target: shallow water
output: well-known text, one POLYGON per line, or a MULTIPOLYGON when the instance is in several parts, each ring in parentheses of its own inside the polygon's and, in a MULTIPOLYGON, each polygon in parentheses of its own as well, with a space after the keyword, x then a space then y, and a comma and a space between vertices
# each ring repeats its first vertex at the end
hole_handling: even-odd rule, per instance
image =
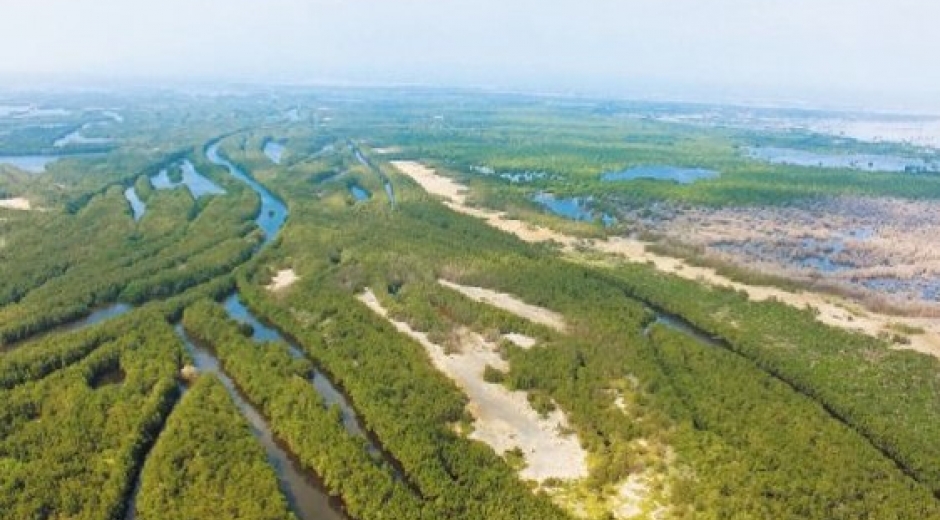
POLYGON ((599 218, 604 226, 608 227, 616 223, 616 219, 607 214, 599 214, 589 208, 590 199, 577 197, 559 198, 550 193, 544 192, 539 192, 533 196, 533 200, 555 214, 573 220, 585 222, 593 222, 599 218))
POLYGON ((352 147, 355 157, 362 165, 367 167, 375 173, 382 180, 385 191, 390 204, 393 208, 396 206, 396 200, 393 187, 389 179, 377 168, 370 163, 361 152, 359 149, 350 145, 352 147))
POLYGON ((246 184, 259 195, 261 202, 261 209, 255 221, 265 234, 264 244, 270 243, 276 236, 285 223, 288 213, 288 207, 276 197, 266 188, 222 156, 219 152, 219 146, 217 142, 211 144, 206 148, 205 153, 210 162, 225 167, 233 177, 246 184))
POLYGON ((928 171, 935 172, 940 171, 940 165, 935 162, 928 162, 922 159, 888 155, 864 154, 825 154, 790 148, 776 147, 752 147, 747 149, 747 157, 775 164, 781 164, 810 167, 852 169, 868 171, 902 172, 909 171, 928 171))
MULTIPOLYGON (((278 341, 286 344, 292 356, 296 358, 304 357, 303 352, 292 342, 286 340, 277 330, 264 324, 252 314, 250 310, 243 304, 236 293, 228 297, 224 302, 224 307, 230 318, 238 322, 251 325, 253 331, 252 336, 253 341, 260 343, 278 341)), ((366 434, 360 423, 354 408, 348 400, 336 386, 320 370, 314 370, 311 381, 327 406, 337 406, 341 413, 343 423, 348 433, 368 439, 366 434)), ((379 448, 369 441, 370 452, 374 454, 379 453, 379 448)))
POLYGON ((100 144, 106 144, 114 142, 113 138, 103 137, 87 137, 82 135, 82 131, 93 125, 93 123, 86 123, 79 128, 60 138, 55 140, 53 144, 54 147, 59 148, 71 145, 100 144))
POLYGON ((861 280, 861 284, 868 289, 882 293, 891 294, 906 294, 913 293, 918 294, 923 300, 932 301, 940 301, 940 279, 932 278, 896 279, 898 278, 881 277, 883 278, 868 278, 861 280))
POLYGON ((284 145, 272 140, 269 140, 264 143, 263 152, 274 164, 280 165, 281 161, 286 148, 284 145))
POLYGON ((197 199, 203 196, 211 195, 224 194, 225 190, 198 172, 189 160, 184 160, 180 165, 182 172, 182 180, 179 182, 173 182, 169 176, 168 170, 164 169, 157 175, 150 178, 151 183, 154 188, 158 190, 171 190, 185 185, 189 190, 194 198, 197 199))
POLYGON ((513 184, 527 183, 548 178, 547 172, 537 171, 505 172, 498 173, 491 167, 480 165, 476 165, 469 168, 472 172, 488 176, 496 176, 513 184))
POLYGON ((301 118, 299 111, 299 109, 295 107, 288 110, 284 115, 285 119, 290 122, 300 122, 301 118))
POLYGON ((704 332, 680 317, 657 311, 653 311, 656 317, 654 321, 648 325, 644 331, 644 335, 648 335, 651 327, 657 324, 662 325, 670 329, 681 333, 706 345, 718 347, 722 346, 722 342, 704 332))
POLYGON ((372 196, 368 191, 361 187, 355 184, 349 186, 349 190, 356 200, 360 202, 367 200, 372 196))
POLYGON ((610 172, 602 174, 601 179, 609 182, 641 179, 664 180, 673 181, 683 184, 690 184, 699 180, 716 178, 720 175, 717 171, 701 168, 688 168, 663 165, 648 165, 634 167, 618 172, 610 172))
POLYGON ((80 320, 68 324, 62 327, 61 331, 72 331, 80 329, 103 322, 103 321, 123 315, 133 309, 131 305, 124 303, 116 303, 99 308, 80 320))
POLYGON ((134 187, 130 187, 124 191, 124 195, 131 207, 133 214, 134 221, 140 221, 146 210, 146 205, 139 197, 134 187))
POLYGON ((59 160, 63 156, 47 155, 34 155, 30 156, 0 156, 0 164, 10 165, 27 172, 37 174, 46 172, 46 166, 59 160))

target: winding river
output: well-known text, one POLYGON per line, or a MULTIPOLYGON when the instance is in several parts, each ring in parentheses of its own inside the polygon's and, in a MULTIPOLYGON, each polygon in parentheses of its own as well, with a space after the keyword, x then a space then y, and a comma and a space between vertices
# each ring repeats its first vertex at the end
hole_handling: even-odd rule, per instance
POLYGON ((274 195, 265 187, 220 154, 218 140, 207 145, 205 152, 207 159, 212 163, 226 168, 232 176, 246 184, 261 197, 261 209, 255 221, 265 234, 264 245, 270 243, 284 225, 288 214, 288 209, 284 203, 274 195))

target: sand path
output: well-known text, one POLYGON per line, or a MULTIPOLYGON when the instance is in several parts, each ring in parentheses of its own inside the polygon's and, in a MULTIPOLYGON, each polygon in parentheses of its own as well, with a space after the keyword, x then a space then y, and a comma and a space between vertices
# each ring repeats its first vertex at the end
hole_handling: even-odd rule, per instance
POLYGON ((530 405, 525 392, 508 390, 505 386, 486 382, 483 377, 486 365, 505 370, 506 365, 496 351, 496 346, 487 342, 480 336, 466 329, 456 331, 460 340, 460 352, 447 354, 443 347, 430 341, 425 333, 414 330, 406 323, 391 319, 372 291, 368 289, 357 298, 374 312, 387 320, 400 332, 419 342, 426 350, 433 364, 457 384, 469 398, 468 408, 474 419, 474 430, 469 437, 485 443, 501 454, 518 447, 524 454, 526 465, 520 472, 521 477, 541 482, 551 478, 570 480, 587 477, 587 453, 580 445, 576 435, 560 433, 568 428, 567 418, 559 408, 542 418, 530 405))
POLYGON ((560 314, 545 308, 529 304, 507 293, 502 293, 481 287, 465 286, 439 278, 438 283, 445 287, 452 289, 476 301, 488 304, 506 311, 533 322, 544 325, 563 333, 566 329, 564 317, 560 314))
POLYGON ((910 344, 897 347, 917 351, 940 358, 940 320, 928 318, 905 318, 880 314, 862 310, 859 305, 839 297, 804 291, 792 293, 774 287, 749 285, 733 281, 710 268, 694 266, 680 259, 655 254, 646 250, 646 243, 623 237, 612 237, 605 240, 587 240, 574 237, 543 227, 510 218, 504 213, 494 210, 467 206, 467 187, 416 161, 391 161, 392 165, 415 181, 430 194, 440 197, 444 204, 455 211, 482 219, 493 227, 510 233, 527 242, 553 241, 559 243, 566 253, 575 254, 578 247, 584 247, 635 263, 649 263, 659 270, 692 280, 700 280, 714 285, 725 286, 746 292, 751 300, 761 301, 773 298, 798 308, 813 307, 819 311, 817 319, 825 324, 876 336, 892 324, 900 323, 923 328, 926 333, 910 336, 910 344))
POLYGON ((33 209, 29 200, 21 197, 5 199, 0 199, 0 208, 10 209, 17 210, 22 210, 27 211, 33 209))

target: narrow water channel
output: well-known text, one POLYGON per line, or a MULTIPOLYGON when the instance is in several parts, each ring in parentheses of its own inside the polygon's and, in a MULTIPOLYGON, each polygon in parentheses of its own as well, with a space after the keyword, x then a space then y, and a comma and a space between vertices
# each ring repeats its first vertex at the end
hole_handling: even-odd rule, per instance
POLYGON ((141 475, 143 471, 143 465, 142 463, 135 480, 133 490, 127 504, 124 519, 127 520, 135 520, 137 510, 136 508, 137 500, 139 496, 141 488, 141 475))
POLYGON ((644 328, 643 334, 648 337, 652 327, 658 324, 685 335, 701 343, 714 347, 725 347, 722 341, 708 334, 682 318, 678 316, 666 313, 662 311, 648 307, 646 308, 655 314, 655 319, 644 328))
POLYGON ((138 222, 143 216, 146 210, 146 205, 139 197, 134 186, 125 189, 124 194, 125 198, 128 202, 132 211, 132 215, 135 222, 138 222))
MULTIPOLYGON (((174 329, 192 355, 198 371, 216 374, 229 392, 236 406, 251 425, 252 431, 262 445, 277 476, 279 484, 291 508, 300 520, 346 520, 337 503, 309 473, 278 444, 263 416, 240 395, 235 384, 220 368, 218 360, 211 353, 192 342, 179 323, 174 329)), ((218 141, 206 145, 205 154, 210 162, 225 167, 233 177, 248 185, 261 199, 261 208, 255 221, 265 234, 264 246, 269 244, 285 224, 289 209, 267 189, 220 154, 218 141)), ((311 383, 319 393, 327 406, 336 406, 340 409, 343 424, 349 433, 364 439, 370 454, 377 459, 382 458, 391 465, 397 477, 402 478, 393 459, 382 451, 375 440, 363 429, 351 404, 343 393, 321 371, 316 370, 311 377, 311 383)), ((287 342, 279 332, 261 323, 241 302, 235 293, 225 301, 225 307, 232 319, 251 324, 254 331, 253 338, 256 342, 283 341, 288 345, 293 356, 299 357, 304 355, 292 342, 287 342)), ((122 302, 97 309, 82 319, 59 328, 57 332, 75 331, 123 314, 135 308, 122 302)), ((136 502, 140 489, 140 474, 128 499, 125 518, 131 520, 136 519, 136 502)), ((394 205, 393 194, 389 191, 390 199, 394 205)))
MULTIPOLYGON (((346 518, 323 488, 286 450, 279 446, 269 426, 261 414, 241 396, 233 380, 222 371, 218 360, 212 353, 194 343, 187 335, 181 324, 176 324, 174 330, 193 357, 196 368, 201 372, 213 373, 221 380, 239 410, 251 426, 252 432, 265 450, 269 462, 277 475, 279 487, 284 494, 292 510, 300 520, 342 520, 346 518)), ((286 222, 287 207, 263 186, 222 156, 218 149, 218 142, 208 144, 205 151, 207 157, 212 163, 225 167, 233 177, 248 185, 261 199, 261 208, 255 221, 265 234, 264 246, 271 242, 286 222)), ((344 424, 351 433, 365 436, 351 407, 345 399, 321 373, 317 372, 311 380, 328 405, 336 404, 341 408, 344 424)), ((235 294, 226 300, 225 308, 234 319, 251 324, 254 330, 253 341, 260 342, 280 340, 281 336, 276 331, 261 324, 241 303, 235 294)), ((140 487, 139 476, 127 508, 127 520, 134 520, 136 515, 136 500, 140 487)), ((290 344, 292 356, 301 354, 292 343, 290 344)))
POLYGON ((383 173, 366 158, 359 149, 359 148, 350 143, 350 146, 357 160, 364 166, 368 168, 376 174, 383 183, 384 188, 390 204, 393 208, 396 206, 396 200, 393 187, 387 176, 383 173))
MULTIPOLYGON (((374 456, 382 455, 381 450, 369 437, 362 426, 352 405, 346 397, 321 370, 315 369, 311 377, 311 382, 327 406, 337 406, 340 410, 343 424, 348 433, 366 439, 369 452, 374 456)), ((236 293, 228 297, 224 302, 224 306, 230 318, 241 323, 249 324, 253 331, 252 338, 257 344, 272 341, 279 341, 287 344, 290 353, 295 359, 304 357, 303 352, 292 342, 283 337, 278 331, 265 325, 253 315, 249 309, 243 304, 236 293)))
POLYGON ((280 488, 287 499, 290 507, 300 520, 345 520, 345 516, 337 510, 331 498, 285 449, 279 446, 270 428, 262 415, 240 395, 235 384, 221 369, 218 359, 210 352, 194 343, 187 335, 180 323, 173 328, 192 356, 196 367, 200 373, 213 373, 220 379, 230 395, 236 406, 251 425, 252 432, 264 448, 269 462, 275 470, 280 488))

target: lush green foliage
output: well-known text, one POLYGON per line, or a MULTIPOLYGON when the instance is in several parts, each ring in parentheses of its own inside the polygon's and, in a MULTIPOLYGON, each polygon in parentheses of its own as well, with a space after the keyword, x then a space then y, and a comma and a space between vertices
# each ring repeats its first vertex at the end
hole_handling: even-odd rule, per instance
POLYGON ((228 272, 251 255, 258 242, 257 235, 250 234, 253 225, 249 221, 257 210, 250 193, 244 190, 197 203, 183 190, 155 193, 148 199, 148 210, 139 226, 126 216, 126 204, 119 189, 112 189, 106 195, 96 198, 76 215, 63 214, 50 217, 47 228, 38 234, 32 226, 24 225, 11 237, 1 260, 6 276, 0 281, 6 305, 0 308, 0 343, 11 343, 87 314, 97 306, 117 300, 140 303, 149 299, 169 296, 228 272), (51 252, 51 240, 64 249, 58 254, 51 252))
POLYGON ((618 269, 617 278, 625 283, 627 292, 651 302, 673 313, 682 315, 700 328, 726 340, 731 348, 756 362, 762 369, 778 377, 825 406, 936 493, 940 490, 940 449, 934 441, 940 434, 940 381, 937 377, 940 365, 936 359, 912 352, 891 350, 882 342, 860 334, 854 334, 823 325, 815 320, 813 310, 798 310, 778 302, 754 303, 735 291, 709 288, 696 283, 652 272, 648 267, 634 266, 618 269))
POLYGON ((36 382, 28 383, 2 392, 3 407, 0 413, 0 509, 6 518, 42 518, 53 512, 59 517, 97 519, 118 517, 123 511, 146 447, 159 431, 177 396, 176 375, 180 353, 171 330, 158 315, 150 314, 117 341, 98 349, 79 363, 36 382))
MULTIPOLYGON (((292 205, 296 220, 286 232, 277 251, 264 254, 288 259, 309 280, 278 301, 242 283, 243 293, 259 312, 300 339, 310 353, 347 388, 376 432, 394 450, 395 443, 376 420, 370 404, 382 401, 397 379, 383 375, 384 393, 369 393, 372 381, 359 382, 358 374, 375 374, 366 326, 373 318, 345 303, 349 294, 371 286, 393 313, 443 340, 453 324, 467 325, 481 332, 521 330, 542 338, 545 347, 528 350, 504 347, 511 366, 505 384, 531 392, 536 402, 549 398, 567 411, 583 442, 599 461, 592 469, 592 481, 598 489, 644 467, 661 464, 635 448, 637 439, 652 439, 674 446, 683 462, 706 473, 712 462, 706 445, 724 446, 714 432, 686 428, 695 421, 695 411, 640 331, 651 316, 631 295, 647 301, 672 300, 677 314, 685 314, 693 304, 709 312, 725 310, 693 283, 667 282, 646 267, 630 271, 631 277, 553 260, 549 249, 521 244, 472 219, 454 215, 410 188, 408 182, 396 177, 400 208, 390 214, 380 201, 349 207, 339 185, 311 204, 292 205), (564 314, 570 321, 571 335, 562 335, 533 326, 438 287, 437 277, 504 290, 564 314), (633 376, 640 382, 639 393, 632 397, 637 420, 627 420, 613 406, 610 390, 633 376), (641 283, 660 292, 642 292, 635 289, 641 283), (363 348, 353 347, 363 335, 363 348)), ((819 422, 821 431, 834 436, 829 450, 855 462, 853 479, 817 466, 815 477, 801 476, 820 488, 801 502, 783 498, 776 507, 764 497, 769 486, 795 478, 796 466, 768 466, 770 473, 762 485, 737 487, 734 499, 721 500, 721 494, 704 499, 692 492, 676 493, 672 501, 678 514, 721 516, 733 511, 761 514, 767 511, 804 512, 806 517, 827 518, 838 512, 876 510, 881 496, 870 484, 883 480, 910 498, 884 506, 885 510, 933 512, 930 493, 910 480, 863 437, 820 409, 830 401, 801 396, 763 371, 767 366, 744 365, 733 369, 744 373, 735 377, 773 381, 761 398, 771 410, 790 409, 796 416, 819 422), (857 500, 843 509, 831 508, 849 495, 857 500)), ((792 336, 792 341, 809 345, 847 335, 816 323, 811 313, 793 311, 778 317, 771 309, 751 308, 741 299, 741 309, 749 309, 745 322, 757 324, 770 320, 778 330, 812 329, 816 341, 792 336)), ((772 445, 755 433, 734 440, 741 449, 753 450, 755 460, 772 449, 781 457, 804 461, 813 458, 790 444, 772 445)), ((729 459, 722 482, 746 482, 753 466, 735 464, 729 459)), ((895 371, 886 369, 875 379, 853 382, 854 391, 878 392, 895 371)), ((289 195, 303 190, 303 177, 271 177, 269 181, 289 195)), ((676 490, 705 489, 694 485, 700 477, 678 477, 672 482, 676 490)), ((725 415, 739 413, 732 400, 714 405, 725 415)), ((776 426, 766 421, 755 426, 765 433, 776 426)), ((871 340, 869 347, 887 353, 886 346, 871 340)), ((395 350, 398 366, 411 357, 395 350)), ((932 420, 924 413, 915 413, 919 421, 932 420)), ((258 283, 264 283, 266 273, 258 271, 258 283)), ((407 470, 408 458, 397 453, 407 470)), ((896 410, 907 404, 893 400, 896 410)), ((387 403, 399 412, 403 405, 387 403)), ((434 420, 453 420, 453 415, 434 420)))
POLYGON ((167 520, 176 519, 211 518, 273 520, 294 518, 288 509, 286 500, 279 490, 273 470, 266 460, 264 451, 249 430, 250 426, 235 407, 225 388, 214 375, 202 375, 192 386, 170 416, 143 469, 140 494, 137 500, 137 518, 167 520))
POLYGON ((336 411, 327 409, 307 377, 311 369, 309 362, 292 359, 284 345, 270 344, 260 347, 241 334, 237 325, 227 319, 222 308, 206 301, 189 308, 184 315, 184 326, 191 335, 214 349, 227 372, 270 421, 272 429, 305 466, 314 470, 332 492, 342 496, 347 509, 356 518, 365 520, 376 518, 434 518, 438 516, 424 512, 421 502, 403 482, 394 478, 390 468, 369 456, 362 439, 347 434, 336 411))
POLYGON ((893 464, 847 426, 832 419, 824 408, 767 373, 763 373, 749 361, 724 349, 704 344, 677 332, 656 325, 651 333, 657 357, 690 415, 694 430, 684 430, 675 438, 682 449, 709 463, 696 465, 698 477, 674 489, 674 493, 692 502, 694 511, 709 511, 717 518, 784 518, 871 519, 896 517, 911 518, 932 518, 940 515, 940 507, 928 491, 911 479, 899 477, 893 464))
MULTIPOLYGON (((940 485, 940 365, 922 355, 892 351, 879 341, 821 326, 810 312, 771 302, 752 304, 740 294, 666 276, 644 266, 607 268, 568 262, 550 244, 530 245, 447 209, 382 161, 397 156, 429 160, 472 184, 475 201, 588 236, 605 233, 595 224, 559 223, 528 200, 537 189, 590 197, 602 208, 666 199, 707 204, 778 204, 809 196, 855 193, 923 197, 940 196, 940 177, 770 166, 743 158, 740 147, 756 143, 825 151, 832 143, 804 133, 769 135, 624 117, 620 107, 484 96, 370 91, 323 91, 266 96, 163 97, 143 103, 128 102, 124 122, 93 128, 115 140, 108 155, 61 160, 37 176, 0 165, 0 194, 27 197, 48 212, 0 211, 0 344, 18 347, 0 356, 0 517, 117 518, 122 513, 141 462, 176 397, 175 373, 185 356, 166 322, 182 318, 187 331, 213 349, 246 398, 262 411, 278 438, 358 520, 389 518, 566 518, 559 506, 516 476, 527 454, 514 450, 502 457, 463 434, 471 427, 465 395, 431 364, 424 350, 354 299, 369 286, 393 315, 447 345, 457 327, 467 327, 496 342, 508 331, 531 335, 539 344, 530 349, 499 343, 508 371, 488 370, 487 379, 527 393, 536 410, 562 409, 590 458, 590 476, 574 485, 550 481, 543 487, 563 503, 575 488, 594 498, 612 496, 628 477, 652 475, 651 492, 666 518, 936 518, 940 485), (224 153, 289 204, 291 217, 277 239, 263 249, 253 220, 260 206, 254 194, 203 159, 200 147, 221 134, 224 153), (564 333, 538 325, 438 285, 438 278, 502 291, 565 315, 564 333), (257 314, 293 338, 306 356, 296 360, 283 343, 256 344, 213 302, 235 289, 235 279, 242 298, 257 314), (723 176, 689 186, 653 181, 600 183, 599 173, 640 164, 666 164, 717 168, 723 176), (347 393, 382 454, 371 453, 364 440, 345 431, 338 411, 327 408, 309 379, 315 362, 347 393), (185 190, 154 191, 147 177, 186 156, 227 193, 194 200, 185 190), (727 343, 710 349, 657 325, 644 334, 655 315, 646 305, 664 308, 727 343), (115 300, 134 303, 137 309, 93 327, 69 331, 55 328, 115 300), (484 165, 501 172, 540 171, 550 176, 516 184, 470 169, 484 165), (289 267, 301 278, 277 294, 262 288, 276 271, 289 267), (133 185, 148 208, 135 224, 121 192, 133 185), (376 169, 361 165, 351 150, 392 145, 399 151, 369 156, 376 169), (270 138, 288 145, 278 166, 260 152, 270 138), (383 178, 393 181, 398 204, 393 210, 384 195, 383 178), (353 183, 371 192, 372 199, 357 203, 348 191, 353 183)), ((203 377, 177 408, 146 465, 139 511, 149 517, 289 517, 261 452, 215 378, 203 377)), ((101 119, 100 111, 75 109, 52 130, 0 120, 19 151, 43 152, 60 133, 101 119)), ((875 149, 851 142, 853 152, 875 149)), ((891 153, 913 151, 879 144, 891 153)))

